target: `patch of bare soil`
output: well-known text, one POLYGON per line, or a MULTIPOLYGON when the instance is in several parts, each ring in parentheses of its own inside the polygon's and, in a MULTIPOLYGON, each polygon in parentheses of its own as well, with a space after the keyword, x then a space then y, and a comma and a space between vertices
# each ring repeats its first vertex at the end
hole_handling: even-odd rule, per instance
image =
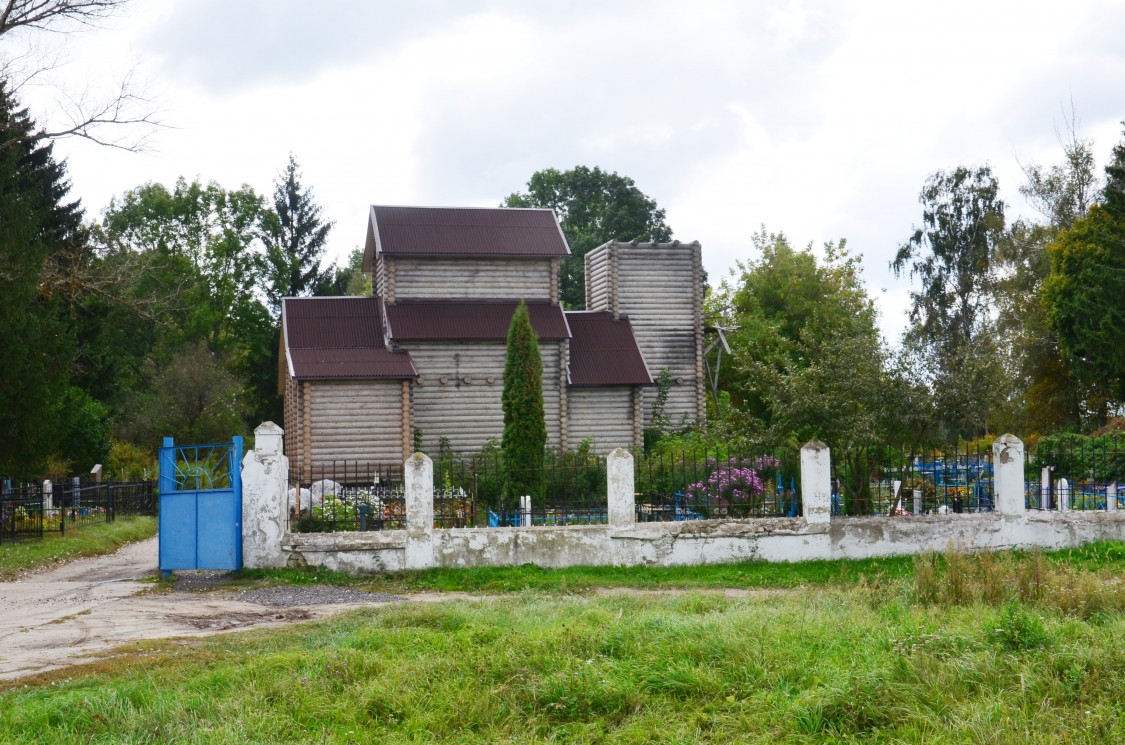
POLYGON ((263 588, 242 593, 225 591, 201 592, 223 586, 225 572, 178 573, 173 591, 153 594, 140 580, 153 576, 157 565, 158 543, 156 538, 127 546, 113 555, 84 559, 0 585, 0 679, 13 679, 105 657, 117 646, 142 640, 175 637, 192 637, 311 620, 359 606, 401 601, 402 597, 315 586, 304 588, 263 588))

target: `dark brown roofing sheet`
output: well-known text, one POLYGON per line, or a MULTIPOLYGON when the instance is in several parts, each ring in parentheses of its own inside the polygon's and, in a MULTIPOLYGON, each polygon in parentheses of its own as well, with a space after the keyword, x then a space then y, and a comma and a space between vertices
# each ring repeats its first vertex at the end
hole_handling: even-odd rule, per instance
MULTIPOLYGON (((506 340, 510 324, 518 302, 502 300, 484 300, 480 301, 406 301, 386 306, 390 337, 396 341, 419 340, 506 340)), ((540 340, 562 340, 570 337, 565 317, 559 305, 531 302, 527 304, 533 328, 540 340)))
POLYGON ((337 348, 333 349, 290 349, 289 353, 296 379, 372 379, 385 378, 400 379, 417 377, 417 372, 408 354, 380 349, 337 348))
POLYGON ((572 333, 570 344, 570 384, 578 386, 639 385, 652 385, 653 381, 638 346, 629 321, 625 319, 615 321, 609 312, 583 312, 566 312, 566 318, 572 333))
POLYGON ((284 303, 286 342, 295 377, 299 379, 373 378, 415 378, 417 373, 408 354, 389 350, 385 347, 379 309, 380 303, 377 297, 337 297, 333 298, 285 298, 284 303))
POLYGON ((374 297, 333 297, 329 298, 285 298, 287 340, 290 348, 384 348, 378 299, 374 297))
POLYGON ((548 209, 473 208, 453 208, 372 206, 376 223, 379 250, 389 255, 496 256, 566 256, 569 251, 553 211, 548 209))

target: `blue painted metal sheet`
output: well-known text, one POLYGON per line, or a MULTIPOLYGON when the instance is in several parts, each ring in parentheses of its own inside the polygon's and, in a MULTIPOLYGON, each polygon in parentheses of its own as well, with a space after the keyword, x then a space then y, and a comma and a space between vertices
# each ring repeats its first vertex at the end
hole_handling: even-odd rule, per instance
POLYGON ((174 570, 202 569, 233 570, 242 567, 242 539, 241 530, 242 504, 241 479, 242 439, 234 436, 232 443, 216 445, 176 446, 171 438, 165 438, 160 454, 159 569, 166 574, 174 570))

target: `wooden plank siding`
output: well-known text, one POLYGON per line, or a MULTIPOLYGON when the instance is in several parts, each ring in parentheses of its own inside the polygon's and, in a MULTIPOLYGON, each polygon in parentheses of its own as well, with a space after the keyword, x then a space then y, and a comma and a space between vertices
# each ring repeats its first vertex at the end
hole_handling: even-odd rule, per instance
POLYGON ((452 258, 418 257, 383 257, 383 262, 392 269, 393 283, 385 281, 383 285, 384 296, 396 302, 411 299, 482 299, 501 298, 550 300, 554 290, 552 266, 558 261, 548 257, 523 259, 482 257, 452 258))
POLYGON ((404 459, 403 389, 401 380, 319 380, 310 382, 311 408, 314 413, 310 423, 311 465, 315 468, 329 466, 335 461, 351 461, 374 464, 401 464, 404 459))
MULTIPOLYGON (((410 353, 421 378, 413 386, 413 426, 422 431, 424 452, 435 454, 441 437, 447 437, 454 452, 471 453, 480 449, 492 438, 501 438, 503 431, 502 392, 506 351, 504 342, 403 342, 399 346, 410 353)), ((549 447, 558 447, 560 440, 560 346, 558 342, 540 341, 539 347, 543 365, 543 395, 549 447)))
POLYGON ((569 388, 568 395, 570 442, 572 448, 577 447, 586 438, 592 439, 595 452, 606 453, 618 447, 628 448, 638 443, 635 439, 633 410, 634 404, 633 386, 585 387, 578 386, 569 388))
MULTIPOLYGON (((662 369, 669 368, 676 382, 669 391, 665 413, 670 422, 677 425, 686 418, 691 423, 705 419, 704 381, 702 361, 702 271, 699 244, 637 244, 609 242, 586 255, 588 308, 627 316, 653 379, 658 379, 662 369)), ((644 425, 649 426, 656 389, 644 391, 644 425)))

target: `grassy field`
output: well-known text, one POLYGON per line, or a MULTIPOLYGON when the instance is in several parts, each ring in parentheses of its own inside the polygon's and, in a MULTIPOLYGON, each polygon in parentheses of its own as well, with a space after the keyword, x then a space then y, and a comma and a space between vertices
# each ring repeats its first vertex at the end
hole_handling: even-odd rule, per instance
MULTIPOLYGON (((763 588, 782 589, 810 586, 848 587, 871 581, 907 580, 914 577, 915 562, 910 556, 878 559, 835 561, 812 561, 788 564, 749 562, 721 565, 666 567, 575 567, 554 570, 531 566, 466 569, 439 569, 361 576, 316 569, 244 570, 238 573, 238 580, 247 584, 336 584, 380 592, 415 592, 420 591, 494 593, 526 592, 547 593, 580 593, 594 588, 677 589, 763 588)), ((1125 573, 1125 543, 1101 542, 1079 548, 1042 554, 1042 559, 1054 565, 1125 573)), ((1011 551, 1010 556, 1019 557, 1025 554, 1011 551)))
POLYGON ((156 534, 157 523, 155 518, 139 516, 117 517, 114 522, 87 526, 67 532, 65 536, 54 533, 45 534, 43 539, 0 544, 0 581, 9 580, 26 571, 77 558, 112 553, 125 544, 149 538, 156 534))
MULTIPOLYGON (((500 598, 400 604, 279 630, 147 644, 117 658, 12 685, 0 694, 0 741, 27 743, 116 742, 128 743, 671 742, 1125 743, 1125 590, 1120 577, 1125 545, 1101 544, 1070 553, 925 557, 876 571, 851 562, 824 567, 741 565, 760 581, 775 570, 778 588, 727 596, 712 591, 726 575, 735 586, 746 586, 734 567, 682 574, 637 570, 641 587, 700 586, 707 589, 653 595, 632 590, 571 594, 544 578, 540 590, 500 598), (789 583, 804 570, 821 581, 794 587, 789 583)), ((435 572, 412 578, 431 587, 457 581, 456 575, 435 572)), ((504 574, 460 583, 460 589, 494 587, 504 574)), ((604 584, 628 585, 629 570, 615 570, 604 584)), ((572 577, 597 584, 598 572, 572 570, 572 577)))

